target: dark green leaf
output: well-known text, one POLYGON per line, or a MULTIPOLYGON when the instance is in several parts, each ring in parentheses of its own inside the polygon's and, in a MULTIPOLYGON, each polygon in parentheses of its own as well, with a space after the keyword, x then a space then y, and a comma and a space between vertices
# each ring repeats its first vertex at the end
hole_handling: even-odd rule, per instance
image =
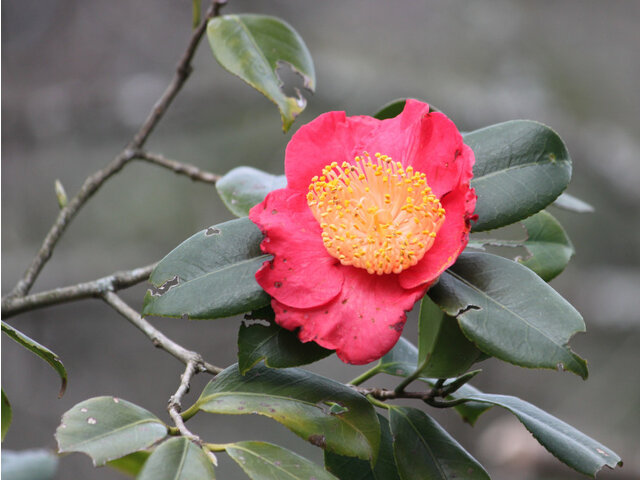
POLYGON ((71 452, 82 452, 90 456, 97 466, 137 451, 146 449, 167 435, 167 426, 153 414, 142 408, 124 400, 108 396, 103 396, 86 400, 76 405, 64 414, 60 425, 56 431, 56 437, 60 453, 71 452))
POLYGON ((256 225, 245 217, 213 226, 194 235, 178 246, 159 263, 151 275, 150 282, 156 287, 146 293, 143 309, 143 315, 167 316, 180 318, 186 316, 191 319, 211 319, 229 316, 259 308, 269 303, 269 297, 255 281, 255 273, 269 257, 261 252, 259 245, 262 239, 262 234, 256 225))
POLYGON ((287 181, 284 175, 279 176, 273 175, 251 167, 241 166, 233 169, 226 174, 216 183, 216 187, 220 196, 227 207, 233 214, 239 217, 247 216, 251 208, 262 201, 270 191, 286 187, 287 181))
POLYGON ((532 271, 513 261, 494 255, 483 253, 463 253, 454 265, 441 276, 439 282, 428 291, 429 296, 449 315, 456 316, 464 334, 486 353, 516 365, 533 368, 546 368, 568 370, 586 378, 588 374, 586 362, 570 350, 568 343, 570 337, 577 332, 584 331, 585 327, 581 316, 569 303, 532 271))
POLYGON ((2 480, 52 480, 55 476, 58 464, 58 458, 54 453, 47 450, 41 449, 14 451, 2 449, 1 474, 2 480))
POLYGON ((541 210, 554 201, 567 186, 571 177, 571 162, 568 151, 560 137, 547 126, 533 121, 517 120, 494 125, 468 133, 464 137, 465 143, 471 147, 475 154, 474 177, 471 182, 478 196, 475 212, 479 217, 472 229, 474 231, 484 231, 507 225, 523 219, 541 210))
POLYGON ((426 377, 445 378, 455 377, 465 372, 479 359, 482 354, 463 334, 455 318, 444 313, 429 297, 425 296, 422 300, 419 321, 419 346, 418 365, 425 365, 421 370, 421 375, 426 377))
POLYGON ((292 27, 280 19, 270 16, 245 14, 243 15, 227 15, 211 19, 207 30, 209 42, 216 60, 231 73, 239 77, 276 104, 280 110, 284 132, 288 130, 298 114, 304 110, 307 101, 298 93, 297 97, 289 97, 281 90, 282 84, 276 70, 284 63, 290 65, 293 70, 302 76, 305 88, 314 92, 316 79, 312 58, 303 40, 292 27))
POLYGON ((150 451, 138 451, 115 460, 110 461, 106 465, 115 469, 124 474, 136 476, 140 473, 144 464, 150 455, 150 451))
MULTIPOLYGON (((379 361, 378 368, 381 373, 385 373, 396 376, 406 377, 412 374, 417 368, 418 350, 414 345, 401 336, 396 346, 379 361)), ((476 402, 467 402, 453 407, 467 423, 473 425, 480 415, 490 408, 485 404, 480 404, 476 402)), ((457 399, 480 392, 479 390, 469 384, 465 384, 455 392, 445 398, 449 401, 457 399)), ((430 378, 418 378, 433 387, 437 380, 430 378)))
POLYGON ((1 440, 3 441, 10 426, 12 418, 12 413, 11 406, 7 397, 3 389, 1 392, 1 440))
POLYGON ((215 478, 214 468, 212 462, 203 449, 184 437, 170 439, 161 444, 149 457, 136 480, 211 480, 215 478))
POLYGON ((252 480, 307 480, 311 479, 322 480, 336 480, 336 478, 321 467, 293 452, 284 448, 270 443, 255 441, 245 441, 227 445, 225 450, 238 464, 252 480))
MULTIPOLYGON (((381 120, 393 118, 400 114, 403 110, 407 99, 405 98, 399 98, 388 103, 383 106, 378 112, 373 115, 374 118, 381 120)), ((429 112, 438 112, 441 111, 432 105, 429 105, 429 112)))
POLYGON ((520 240, 506 240, 495 238, 484 238, 480 240, 472 239, 469 243, 469 247, 480 248, 487 245, 493 246, 524 247, 528 253, 527 257, 516 257, 517 261, 531 269, 547 282, 554 278, 562 272, 575 252, 571 241, 559 222, 550 214, 546 211, 542 211, 522 221, 527 233, 527 238, 520 240))
POLYGON ((390 425, 394 440, 394 453, 400 476, 403 480, 420 480, 429 479, 438 480, 461 479, 469 480, 484 479, 488 480, 489 476, 482 466, 438 424, 423 411, 413 408, 391 406, 390 411, 390 425))
POLYGON ((516 397, 481 393, 468 396, 469 399, 479 402, 495 405, 505 408, 514 414, 543 446, 559 460, 583 474, 594 476, 604 465, 613 468, 622 464, 620 457, 614 452, 571 426, 529 403, 516 397))
POLYGON ((273 368, 285 368, 309 364, 328 356, 334 352, 323 348, 314 342, 302 343, 295 333, 278 326, 274 321, 274 313, 271 307, 266 307, 259 312, 254 312, 247 318, 254 319, 263 319, 269 321, 268 325, 257 323, 249 325, 241 324, 238 336, 238 362, 240 371, 243 375, 261 360, 265 360, 267 366, 273 368))
POLYGON ((393 452, 392 439, 388 420, 383 416, 378 414, 381 430, 381 438, 378 459, 373 470, 369 462, 352 457, 347 457, 325 451, 325 465, 327 469, 341 480, 399 480, 393 452))
POLYGON ((553 203, 553 205, 559 208, 563 209, 577 213, 590 213, 594 211, 594 209, 591 205, 586 202, 567 193, 562 193, 553 203))
POLYGON ((67 371, 57 355, 50 350, 4 322, 1 322, 2 331, 14 340, 44 360, 56 370, 60 377, 61 381, 61 387, 58 395, 60 398, 64 394, 67 384, 67 371))
POLYGON ((340 454, 366 459, 375 458, 379 447, 380 430, 375 411, 366 398, 345 385, 301 369, 274 370, 260 364, 242 376, 236 364, 227 368, 206 386, 196 404, 199 409, 211 413, 234 414, 258 414, 267 416, 281 423, 299 436, 315 445, 340 454), (331 412, 334 403, 346 409, 343 413, 336 414, 331 412))

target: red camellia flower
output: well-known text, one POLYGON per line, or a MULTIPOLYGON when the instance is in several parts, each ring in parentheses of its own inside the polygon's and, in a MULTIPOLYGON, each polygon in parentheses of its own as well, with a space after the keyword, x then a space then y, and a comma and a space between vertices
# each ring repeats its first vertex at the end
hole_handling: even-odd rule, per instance
POLYGON ((470 185, 474 155, 453 123, 443 114, 429 111, 428 104, 408 99, 402 113, 395 118, 379 120, 366 116, 346 117, 345 112, 329 112, 300 128, 288 144, 285 157, 286 188, 273 191, 250 211, 250 219, 260 227, 265 236, 260 248, 274 257, 256 273, 257 282, 271 295, 277 323, 288 330, 299 329, 298 336, 302 342, 313 341, 328 349, 334 349, 343 362, 365 364, 380 358, 397 342, 406 320, 406 313, 444 270, 453 264, 467 244, 476 197, 470 185))

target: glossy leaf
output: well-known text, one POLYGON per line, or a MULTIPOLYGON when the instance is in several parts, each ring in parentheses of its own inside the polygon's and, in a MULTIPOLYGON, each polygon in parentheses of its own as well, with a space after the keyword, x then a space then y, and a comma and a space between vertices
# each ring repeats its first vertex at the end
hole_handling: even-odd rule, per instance
POLYGON ((33 340, 21 332, 2 321, 1 324, 2 331, 18 343, 44 360, 57 372, 61 380, 61 387, 58 396, 62 397, 66 389, 67 383, 67 371, 57 355, 46 347, 33 340))
POLYGON ((53 452, 42 449, 37 449, 17 451, 2 449, 1 476, 3 480, 53 480, 57 471, 58 463, 58 458, 53 452))
POLYGON ((464 334, 486 353, 502 360, 524 367, 568 370, 584 378, 588 375, 586 362, 572 351, 568 345, 569 338, 575 333, 585 330, 583 319, 571 305, 533 272, 513 261, 494 255, 483 253, 463 253, 454 265, 441 276, 438 284, 431 288, 427 294, 446 312, 456 317, 464 334))
POLYGON ((353 457, 348 457, 325 451, 325 468, 341 480, 399 480, 397 469, 393 452, 393 447, 391 434, 388 420, 383 416, 378 414, 381 430, 381 438, 378 459, 373 470, 369 462, 353 457))
POLYGON ((440 378, 448 378, 457 376, 467 371, 481 356, 482 352, 464 336, 455 318, 445 313, 426 295, 421 302, 419 321, 419 346, 418 365, 422 365, 420 376, 440 378))
POLYGON ((422 480, 426 479, 441 480, 458 479, 463 478, 467 480, 489 480, 489 476, 482 466, 438 424, 429 416, 420 410, 414 408, 391 406, 390 411, 390 422, 391 430, 394 440, 394 453, 400 476, 403 480, 422 480))
POLYGON ((286 187, 287 181, 284 175, 277 176, 251 167, 241 166, 233 169, 226 174, 216 183, 216 187, 221 198, 229 210, 235 215, 239 217, 247 216, 251 208, 262 201, 270 191, 286 187))
POLYGON ((153 414, 142 408, 124 400, 108 396, 91 398, 81 402, 65 413, 55 435, 58 443, 59 453, 74 452, 81 452, 90 456, 96 466, 102 465, 110 461, 149 447, 167 435, 167 426, 153 414))
POLYGON ((201 448, 185 437, 180 437, 167 440, 157 447, 149 457, 136 480, 213 480, 215 476, 214 468, 210 459, 201 448))
POLYGON ((375 458, 379 445, 380 429, 374 409, 363 396, 343 384, 298 368, 275 370, 259 364, 242 376, 236 364, 229 367, 207 385, 196 403, 198 408, 209 413, 236 414, 258 414, 267 416, 279 422, 304 439, 319 447, 344 455, 366 459, 375 458), (338 413, 334 407, 337 403, 341 408, 338 413))
MULTIPOLYGON (((386 104, 377 112, 372 116, 375 118, 381 120, 393 118, 400 114, 403 110, 407 99, 405 98, 399 98, 390 102, 386 104)), ((429 104, 429 112, 439 112, 440 110, 433 106, 434 105, 429 104)))
POLYGON ((150 451, 138 451, 117 459, 110 461, 106 465, 124 474, 135 476, 139 474, 150 455, 150 451))
POLYGON ((474 178, 470 182, 478 197, 475 213, 479 218, 472 228, 473 231, 485 231, 514 223, 540 211, 555 200, 567 186, 571 177, 571 162, 568 151, 560 137, 547 126, 533 121, 517 120, 491 126, 465 134, 464 140, 475 152, 474 178))
POLYGON ((561 273, 568 264, 575 251, 570 239, 561 225, 551 214, 546 211, 542 211, 522 221, 528 236, 522 240, 507 240, 495 238, 484 238, 480 240, 473 239, 469 242, 469 246, 475 248, 482 248, 488 245, 492 246, 523 247, 527 250, 528 255, 524 257, 517 257, 516 261, 526 266, 535 272, 544 280, 548 282, 561 273))
POLYGON ((285 368, 309 364, 331 355, 333 351, 322 348, 314 342, 302 343, 295 333, 281 327, 274 322, 274 313, 271 307, 266 307, 258 312, 253 312, 245 318, 252 319, 264 319, 269 324, 254 323, 249 325, 241 324, 238 336, 238 364, 242 375, 263 359, 269 368, 285 368))
POLYGON ((220 224, 199 232, 186 240, 161 260, 151 275, 149 280, 155 287, 146 293, 143 309, 143 315, 150 315, 196 319, 211 319, 229 316, 265 306, 269 303, 269 297, 255 281, 255 273, 269 257, 261 252, 259 245, 262 239, 262 232, 247 218, 241 218, 220 224))
POLYGON ((255 441, 245 441, 227 445, 225 450, 238 464, 252 480, 337 480, 335 477, 318 465, 285 448, 270 443, 255 441))
POLYGON ((10 426, 12 418, 12 411, 11 406, 7 397, 3 390, 1 390, 1 440, 3 441, 10 426))
POLYGON ((473 401, 485 403, 502 407, 514 414, 543 446, 559 460, 583 474, 594 476, 604 465, 613 468, 622 464, 620 457, 613 451, 569 425, 535 406, 516 397, 503 395, 486 394, 482 393, 468 396, 473 401))
POLYGON ((590 213, 594 211, 594 207, 582 200, 576 197, 566 193, 562 193, 553 203, 554 206, 559 208, 577 213, 590 213))
MULTIPOLYGON (((396 376, 406 377, 412 374, 417 368, 418 354, 418 348, 402 337, 401 336, 396 346, 379 361, 378 368, 381 373, 385 373, 396 376)), ((474 402, 467 402, 453 407, 466 423, 473 425, 482 413, 488 410, 490 406, 474 402)), ((465 384, 455 392, 446 397, 446 401, 455 400, 477 393, 482 393, 477 389, 469 384, 465 384)), ((424 382, 433 387, 437 380, 432 378, 419 378, 418 380, 424 382)))
POLYGON ((282 83, 276 71, 284 63, 290 65, 294 71, 302 76, 305 88, 314 92, 316 79, 312 58, 303 40, 292 27, 280 19, 264 15, 244 14, 242 15, 227 15, 211 19, 207 30, 209 42, 215 58, 226 70, 242 79, 277 105, 280 110, 284 132, 288 130, 298 114, 304 110, 306 101, 297 90, 298 97, 287 96, 282 89, 282 83))

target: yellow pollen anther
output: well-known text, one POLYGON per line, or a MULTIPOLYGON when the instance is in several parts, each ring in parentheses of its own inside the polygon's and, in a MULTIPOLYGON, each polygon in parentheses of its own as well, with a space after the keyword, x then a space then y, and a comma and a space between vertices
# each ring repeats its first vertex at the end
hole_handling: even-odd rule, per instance
POLYGON ((410 166, 404 168, 400 162, 394 162, 391 157, 378 152, 372 157, 366 152, 355 158, 353 162, 331 163, 325 166, 320 177, 314 176, 309 187, 307 202, 314 216, 321 225, 323 242, 329 253, 343 264, 365 269, 371 274, 398 273, 418 263, 432 246, 438 231, 444 222, 445 211, 427 183, 426 175, 410 166))

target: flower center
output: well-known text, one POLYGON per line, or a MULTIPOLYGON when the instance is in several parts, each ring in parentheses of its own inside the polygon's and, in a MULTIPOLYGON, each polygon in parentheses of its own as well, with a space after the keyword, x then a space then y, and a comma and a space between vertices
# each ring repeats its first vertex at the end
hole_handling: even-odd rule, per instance
POLYGON ((324 168, 320 177, 313 176, 306 201, 322 229, 322 239, 329 253, 343 264, 365 269, 371 274, 397 273, 416 264, 432 246, 437 233, 445 219, 445 211, 427 183, 426 174, 416 171, 410 166, 405 169, 400 162, 394 162, 390 157, 376 153, 373 161, 367 152, 355 158, 354 165, 344 161, 340 167, 335 161, 324 168))

